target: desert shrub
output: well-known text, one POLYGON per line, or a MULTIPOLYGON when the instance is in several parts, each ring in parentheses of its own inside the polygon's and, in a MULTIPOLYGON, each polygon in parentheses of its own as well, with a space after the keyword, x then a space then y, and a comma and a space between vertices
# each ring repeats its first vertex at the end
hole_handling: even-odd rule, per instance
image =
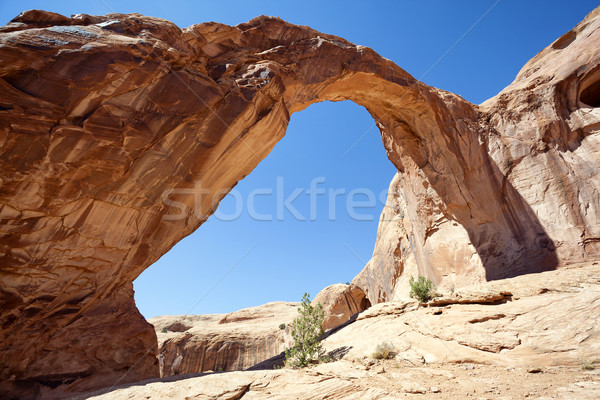
POLYGON ((428 301, 432 299, 433 297, 434 286, 432 282, 429 278, 420 275, 416 281, 412 275, 409 281, 410 289, 409 296, 423 303, 428 301))
POLYGON ((165 327, 163 327, 161 331, 161 333, 167 333, 167 328, 165 327))
POLYGON ((291 325, 291 334, 294 341, 293 347, 286 351, 286 365, 296 368, 302 368, 321 357, 323 353, 321 341, 324 335, 322 324, 324 315, 322 305, 319 303, 313 307, 310 302, 309 293, 304 293, 300 307, 298 308, 299 316, 295 318, 291 325))
POLYGON ((586 362, 582 364, 581 367, 582 370, 594 370, 595 368, 595 367, 594 363, 590 362, 586 362))
POLYGON ((395 349, 394 346, 386 342, 384 342, 377 345, 375 352, 371 355, 375 359, 389 359, 393 357, 395 353, 395 349))
POLYGON ((286 327, 287 326, 283 323, 282 322, 279 326, 280 331, 281 330, 284 330, 286 327))

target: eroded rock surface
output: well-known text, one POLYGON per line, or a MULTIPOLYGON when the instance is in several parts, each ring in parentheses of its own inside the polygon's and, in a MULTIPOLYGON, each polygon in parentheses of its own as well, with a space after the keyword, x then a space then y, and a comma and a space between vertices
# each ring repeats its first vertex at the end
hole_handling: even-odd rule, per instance
POLYGON ((401 236, 376 248, 377 259, 354 281, 374 303, 399 297, 409 270, 431 276, 440 286, 515 276, 600 257, 598 156, 599 150, 598 80, 600 20, 596 9, 580 24, 533 59, 504 92, 478 107, 455 95, 425 85, 372 50, 305 27, 291 25, 277 18, 261 17, 234 27, 211 22, 181 29, 166 20, 138 15, 64 16, 38 11, 26 12, 0 30, 0 263, 0 394, 7 397, 55 396, 159 375, 155 331, 135 309, 131 282, 178 241, 197 229, 216 208, 220 199, 264 158, 284 134, 291 114, 319 101, 351 100, 365 107, 378 124, 388 156, 400 172, 394 184, 401 190, 391 195, 392 222, 401 236))
POLYGON ((367 309, 371 304, 363 290, 354 285, 348 285, 340 283, 328 286, 319 292, 312 302, 313 305, 320 303, 323 307, 324 312, 323 329, 327 331, 337 327, 348 321, 358 313, 367 309))
POLYGON ((309 370, 293 370, 234 372, 223 374, 213 374, 180 380, 147 381, 139 384, 93 394, 85 399, 93 400, 155 400, 169 397, 205 400, 311 400, 315 399, 392 400, 411 398, 426 400, 463 400, 467 398, 485 399, 596 400, 600 394, 600 375, 594 371, 585 372, 574 368, 546 368, 542 373, 532 374, 523 369, 475 365, 417 366, 399 366, 397 361, 381 362, 370 366, 366 363, 342 361, 320 365, 309 370))
MULTIPOLYGON (((293 345, 290 330, 291 323, 298 315, 299 303, 274 302, 225 314, 152 317, 149 321, 155 328, 158 341, 158 354, 160 369, 160 376, 180 375, 210 371, 236 371, 254 368, 263 368, 268 365, 281 364, 282 353, 293 345)), ((314 298, 313 303, 320 302, 324 307, 324 329, 329 330, 346 322, 370 305, 363 291, 354 285, 335 284, 324 289, 314 298)))
MULTIPOLYGON (((457 178, 455 185, 464 201, 447 201, 447 188, 435 183, 419 163, 398 163, 399 171, 391 182, 386 207, 382 213, 373 257, 353 282, 365 290, 372 303, 408 298, 410 276, 426 275, 442 288, 460 287, 479 282, 541 271, 587 260, 598 260, 600 252, 600 72, 599 68, 600 10, 596 8, 585 20, 542 51, 524 66, 512 84, 495 97, 478 106, 478 144, 467 145, 459 140, 456 149, 466 164, 459 175, 442 166, 434 167, 441 173, 446 171, 457 178), (462 212, 469 214, 470 223, 462 223, 462 212)), ((447 160, 447 154, 435 150, 423 164, 437 158, 447 160)), ((407 148, 397 148, 400 155, 407 148)))
POLYGON ((418 365, 425 363, 467 363, 472 362, 516 367, 579 366, 591 360, 600 360, 600 328, 596 320, 600 314, 600 263, 588 263, 551 271, 473 285, 450 292, 443 292, 426 307, 420 307, 416 301, 398 301, 377 304, 360 314, 356 321, 327 338, 324 343, 327 350, 345 349, 346 359, 369 357, 380 343, 387 342, 395 347, 398 361, 404 361, 418 365))
POLYGON ((226 314, 175 316, 154 317, 148 321, 154 325, 158 337, 160 372, 160 376, 168 376, 211 371, 226 371, 245 370, 280 354, 292 345, 289 325, 298 314, 297 310, 299 303, 275 302, 226 314), (285 325, 285 329, 280 329, 281 324, 285 325))

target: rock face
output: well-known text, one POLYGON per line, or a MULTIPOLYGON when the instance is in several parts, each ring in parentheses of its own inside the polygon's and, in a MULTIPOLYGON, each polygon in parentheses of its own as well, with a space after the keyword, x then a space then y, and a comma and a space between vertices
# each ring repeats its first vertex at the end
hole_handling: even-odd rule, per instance
POLYGON ((0 286, 0 397, 57 396, 158 375, 156 334, 135 308, 131 281, 176 243, 199 227, 216 208, 220 199, 268 154, 284 133, 291 114, 319 101, 351 100, 365 107, 379 126, 388 156, 399 172, 390 200, 392 221, 382 223, 381 234, 396 230, 401 236, 378 241, 375 259, 354 282, 366 292, 372 304, 398 297, 409 270, 430 276, 439 284, 497 279, 558 268, 567 264, 600 258, 599 189, 600 110, 598 104, 600 21, 598 9, 527 64, 512 85, 480 107, 418 81, 396 65, 368 48, 275 18, 261 17, 234 27, 211 22, 181 30, 169 21, 137 15, 75 16, 70 18, 40 11, 25 12, 0 30, 0 238, 1 281, 0 286))
POLYGON ((154 317, 148 321, 154 325, 158 339, 159 351, 160 376, 167 376, 210 371, 226 371, 245 370, 280 354, 292 345, 288 326, 297 315, 298 303, 275 302, 226 314, 154 317), (280 329, 280 324, 286 324, 286 329, 280 329))
MULTIPOLYGON (((294 344, 290 332, 290 324, 298 315, 299 303, 274 302, 225 314, 174 316, 164 316, 152 318, 148 321, 155 327, 158 343, 158 356, 161 377, 211 371, 232 371, 247 370, 278 356, 294 344)), ((320 301, 324 308, 324 329, 329 330, 342 324, 370 306, 365 294, 360 288, 352 285, 336 284, 323 289, 313 300, 313 304, 320 301)))
POLYGON ((340 283, 328 286, 319 292, 312 302, 313 306, 320 302, 323 306, 324 313, 323 330, 327 331, 337 327, 348 321, 358 313, 365 310, 371 306, 371 304, 363 290, 354 285, 348 285, 340 283))
MULTIPOLYGON (((395 163, 400 170, 391 182, 386 207, 382 213, 373 257, 353 282, 366 291, 372 303, 407 297, 409 276, 426 275, 443 288, 459 287, 474 283, 556 268, 576 262, 599 259, 600 249, 600 72, 599 68, 600 10, 596 8, 585 20, 542 51, 524 66, 513 83, 496 96, 477 107, 477 143, 462 143, 462 139, 451 145, 453 154, 465 163, 460 173, 449 167, 450 155, 435 149, 420 161, 395 163), (453 189, 439 184, 440 176, 433 178, 427 171, 429 167, 457 178, 453 189), (448 201, 448 195, 456 189, 462 201, 448 201)), ((396 147, 398 155, 406 153, 408 146, 396 147)), ((422 148, 421 136, 413 141, 413 146, 422 148)), ((463 137, 474 137, 462 130, 463 137)))

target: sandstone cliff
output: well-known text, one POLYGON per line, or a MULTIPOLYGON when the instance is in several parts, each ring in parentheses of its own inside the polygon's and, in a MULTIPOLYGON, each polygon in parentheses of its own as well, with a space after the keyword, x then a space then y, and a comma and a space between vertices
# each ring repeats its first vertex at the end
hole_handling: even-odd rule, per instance
POLYGON ((182 29, 167 21, 138 15, 74 16, 70 18, 40 11, 25 12, 0 30, 0 179, 1 259, 0 308, 0 394, 24 397, 42 395, 50 397, 159 375, 155 330, 138 314, 133 301, 132 281, 171 247, 200 226, 215 209, 221 197, 260 162, 284 134, 291 114, 322 100, 351 100, 365 107, 377 123, 389 158, 398 169, 398 191, 390 201, 403 213, 390 212, 399 237, 377 246, 376 253, 383 262, 375 261, 353 282, 366 291, 372 304, 399 296, 408 270, 430 275, 440 285, 502 278, 554 269, 571 263, 600 258, 598 149, 599 11, 595 10, 580 24, 533 59, 505 91, 478 107, 455 95, 425 85, 388 60, 365 47, 275 18, 261 17, 234 27, 211 22, 182 29))
MULTIPOLYGON (((252 368, 263 368, 261 364, 277 365, 283 358, 282 353, 293 345, 291 334, 291 323, 298 315, 299 303, 274 302, 225 314, 173 316, 162 316, 148 319, 155 328, 158 341, 158 357, 161 377, 211 371, 227 371, 246 370, 252 368)), ((370 303, 361 289, 353 285, 335 284, 324 289, 314 298, 313 303, 320 302, 324 308, 323 329, 328 330, 338 327, 369 307, 370 303)))
POLYGON ((167 376, 210 371, 225 371, 244 370, 280 354, 292 345, 289 325, 296 316, 299 303, 275 302, 226 314, 154 317, 148 321, 154 325, 158 339, 159 350, 160 376, 167 376), (281 324, 287 325, 284 329, 279 329, 281 324))

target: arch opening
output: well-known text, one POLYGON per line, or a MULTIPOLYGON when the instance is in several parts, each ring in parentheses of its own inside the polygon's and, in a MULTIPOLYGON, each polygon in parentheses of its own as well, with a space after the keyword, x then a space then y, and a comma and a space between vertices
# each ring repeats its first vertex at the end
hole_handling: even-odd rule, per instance
MULTIPOLYGON (((156 329, 161 376, 223 370, 244 370, 269 360, 285 350, 286 332, 275 328, 282 323, 289 323, 304 292, 315 295, 329 285, 351 282, 371 257, 377 236, 380 215, 386 201, 387 189, 396 169, 387 159, 378 130, 369 114, 352 101, 315 103, 292 117, 285 136, 264 160, 223 199, 213 215, 197 230, 175 246, 134 281, 136 306, 156 329), (251 326, 269 321, 273 329, 258 335, 251 326), (223 337, 223 326, 233 331, 229 337, 223 337), (274 313, 274 317, 264 317, 265 313, 274 313)), ((370 303, 364 298, 361 308, 370 303)))
POLYGON ((285 136, 264 160, 223 199, 214 213, 200 228, 179 243, 139 276, 135 283, 137 308, 148 318, 160 315, 224 313, 273 301, 298 301, 305 290, 313 295, 329 284, 352 281, 371 257, 376 237, 380 214, 386 199, 387 189, 396 169, 387 159, 378 130, 369 114, 361 107, 350 101, 314 104, 292 117, 285 136), (190 308, 235 264, 234 270, 194 308, 190 308))

